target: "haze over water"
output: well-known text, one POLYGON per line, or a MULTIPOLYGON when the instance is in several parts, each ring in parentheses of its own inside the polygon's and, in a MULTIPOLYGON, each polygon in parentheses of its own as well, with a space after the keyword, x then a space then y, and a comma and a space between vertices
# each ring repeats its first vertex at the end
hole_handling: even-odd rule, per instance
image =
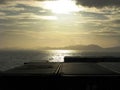
POLYGON ((110 56, 119 57, 120 53, 120 52, 96 52, 76 50, 39 50, 41 51, 37 50, 39 51, 33 50, 4 50, 2 51, 1 49, 0 54, 0 71, 4 71, 18 66, 22 65, 26 62, 64 62, 64 57, 67 56, 79 56, 83 57, 94 56, 110 56))

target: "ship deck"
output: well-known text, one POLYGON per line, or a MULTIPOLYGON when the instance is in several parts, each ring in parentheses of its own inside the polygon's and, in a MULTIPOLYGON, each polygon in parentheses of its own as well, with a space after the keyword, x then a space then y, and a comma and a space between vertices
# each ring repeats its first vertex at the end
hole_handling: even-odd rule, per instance
POLYGON ((120 62, 98 62, 76 62, 67 62, 69 61, 61 63, 57 62, 56 63, 52 62, 32 62, 26 63, 22 66, 17 67, 3 72, 0 74, 2 84, 1 84, 4 89, 8 88, 16 90, 21 89, 23 89, 23 85, 25 89, 38 88, 45 90, 51 89, 56 90, 56 89, 61 90, 71 90, 78 88, 82 90, 115 90, 119 88, 120 90, 120 62), (16 89, 14 86, 15 84, 17 87, 16 89))

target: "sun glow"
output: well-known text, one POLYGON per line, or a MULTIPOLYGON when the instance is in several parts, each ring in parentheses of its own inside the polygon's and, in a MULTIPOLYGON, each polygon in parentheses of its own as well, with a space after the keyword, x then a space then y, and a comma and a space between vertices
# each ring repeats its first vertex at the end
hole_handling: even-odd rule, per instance
POLYGON ((68 14, 72 12, 77 12, 82 10, 84 8, 80 8, 76 5, 74 0, 59 0, 55 1, 46 1, 44 5, 46 6, 44 7, 50 10, 54 13, 59 14, 68 14))

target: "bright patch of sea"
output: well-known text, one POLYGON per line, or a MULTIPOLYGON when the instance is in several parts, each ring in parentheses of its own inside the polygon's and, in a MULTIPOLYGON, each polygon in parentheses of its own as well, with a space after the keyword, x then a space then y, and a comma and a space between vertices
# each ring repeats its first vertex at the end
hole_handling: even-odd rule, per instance
POLYGON ((92 56, 114 56, 118 57, 120 54, 120 52, 98 52, 88 51, 72 50, 39 50, 41 51, 35 50, 1 50, 0 53, 0 71, 4 71, 18 66, 22 65, 27 62, 64 62, 64 57, 67 56, 79 56, 83 57, 92 56))

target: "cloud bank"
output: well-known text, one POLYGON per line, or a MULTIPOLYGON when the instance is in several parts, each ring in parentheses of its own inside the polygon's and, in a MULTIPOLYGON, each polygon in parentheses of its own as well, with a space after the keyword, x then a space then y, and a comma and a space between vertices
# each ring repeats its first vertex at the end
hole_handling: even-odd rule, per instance
POLYGON ((92 7, 103 8, 101 7, 111 6, 120 7, 120 0, 76 0, 78 5, 79 4, 80 4, 84 6, 92 7))
MULTIPOLYGON (((80 5, 78 4, 89 7, 93 7, 100 8, 109 6, 120 7, 120 0, 75 0, 76 2, 76 4, 80 5)), ((18 0, 0 0, 0 4, 5 4, 6 2, 15 1, 20 1, 18 0)), ((58 1, 56 0, 19 0, 22 1, 58 1)))

